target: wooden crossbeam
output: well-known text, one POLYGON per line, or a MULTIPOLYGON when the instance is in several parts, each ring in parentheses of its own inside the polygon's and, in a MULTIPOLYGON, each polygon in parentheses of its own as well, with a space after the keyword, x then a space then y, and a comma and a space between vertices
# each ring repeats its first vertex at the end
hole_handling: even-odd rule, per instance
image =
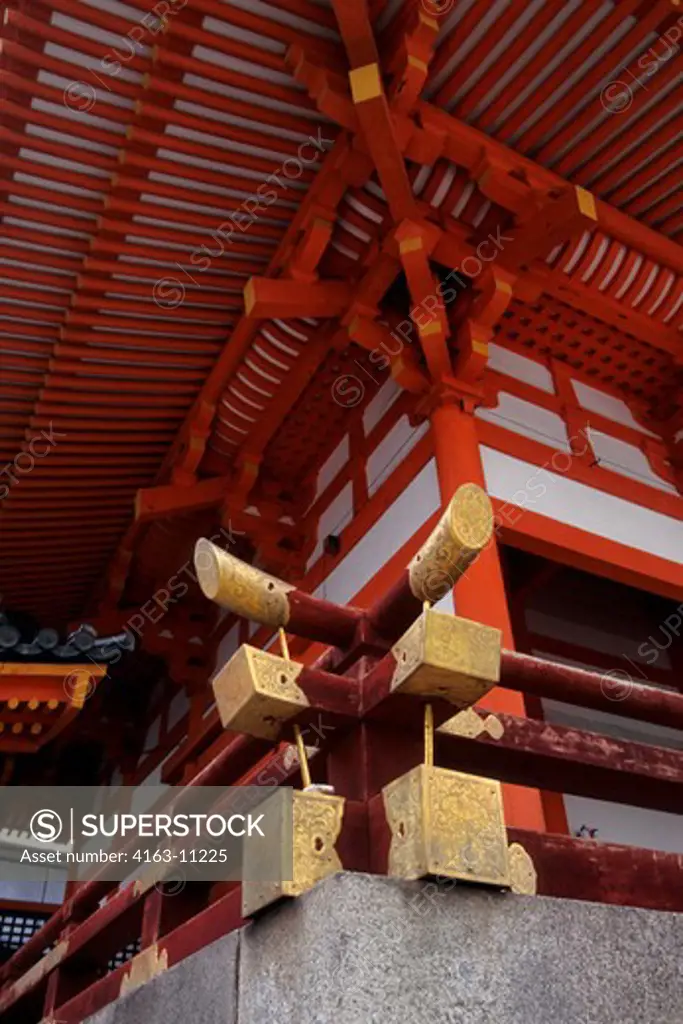
POLYGON ((231 477, 216 477, 187 486, 169 485, 141 489, 137 492, 135 506, 135 519, 139 522, 144 522, 159 518, 192 511, 197 511, 219 505, 227 501, 230 495, 231 477))
POLYGON ((301 317, 299 318, 338 316, 344 312, 352 300, 353 294, 351 286, 343 282, 331 281, 308 283, 286 279, 257 278, 253 276, 245 287, 244 297, 246 316, 252 319, 301 317))
MULTIPOLYGON (((468 170, 483 189, 484 193, 514 212, 522 210, 525 196, 530 196, 529 188, 548 195, 554 191, 568 189, 568 183, 558 175, 509 148, 504 144, 425 101, 420 101, 417 110, 418 122, 428 134, 441 145, 440 155, 468 170), (499 190, 491 193, 491 187, 499 190)), ((599 227, 620 242, 634 248, 680 275, 683 274, 683 250, 679 244, 611 206, 608 202, 596 197, 595 208, 599 227)), ((406 151, 406 156, 422 162, 420 148, 425 142, 416 134, 406 151)))
POLYGON ((362 618, 366 634, 363 642, 373 642, 380 651, 399 637, 419 615, 425 603, 439 600, 448 593, 484 548, 490 543, 493 527, 493 515, 490 501, 480 487, 467 483, 458 489, 449 503, 434 531, 388 593, 364 615, 359 609, 338 605, 310 595, 249 565, 204 539, 198 541, 195 552, 195 562, 199 585, 208 598, 236 613, 268 626, 283 627, 300 636, 341 647, 348 647, 355 641, 362 618))
POLYGON ((413 303, 420 312, 415 322, 432 380, 437 381, 451 371, 451 361, 447 343, 450 333, 449 323, 444 303, 440 297, 439 284, 430 266, 429 257, 436 240, 429 226, 425 227, 405 219, 398 228, 396 235, 401 260, 413 303), (432 298, 431 315, 425 315, 424 303, 432 298))
MULTIPOLYGON (((505 714, 495 716, 502 729, 502 736, 493 739, 485 730, 478 737, 460 733, 452 703, 425 697, 433 707, 437 726, 436 759, 441 767, 499 779, 505 782, 678 814, 683 796, 683 752, 676 750, 625 741, 599 734, 505 714)), ((316 727, 321 752, 346 733, 351 719, 361 716, 370 725, 382 726, 395 736, 397 729, 404 738, 393 759, 376 757, 369 777, 372 792, 378 792, 401 771, 419 762, 422 725, 414 703, 417 698, 396 693, 391 689, 397 663, 389 654, 357 684, 360 691, 360 710, 354 710, 354 689, 347 679, 335 688, 331 674, 312 668, 304 669, 297 679, 310 704, 292 715, 283 726, 282 739, 291 738, 295 725, 316 727)), ((252 759, 247 750, 252 742, 254 754, 262 752, 262 740, 255 739, 242 748, 244 759, 234 771, 234 778, 252 759)))
POLYGON ((382 69, 366 0, 333 0, 333 7, 347 51, 351 68, 349 78, 352 99, 365 145, 372 158, 394 219, 399 222, 414 213, 416 204, 403 157, 403 147, 387 98, 382 77, 382 69))
POLYGON ((437 741, 438 764, 459 770, 490 776, 521 785, 676 814, 680 812, 683 793, 683 753, 677 750, 624 741, 600 734, 507 715, 498 715, 504 731, 501 740, 493 740, 484 733, 475 739, 454 735, 440 735, 437 741))

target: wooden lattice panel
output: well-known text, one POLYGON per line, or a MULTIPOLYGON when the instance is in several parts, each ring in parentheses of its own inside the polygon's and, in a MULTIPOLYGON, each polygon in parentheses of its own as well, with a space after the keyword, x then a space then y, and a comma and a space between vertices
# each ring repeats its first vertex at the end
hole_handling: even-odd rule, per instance
POLYGON ((579 374, 609 387, 614 387, 655 405, 661 400, 666 384, 671 384, 674 364, 671 356, 595 319, 545 295, 542 302, 531 307, 515 300, 503 317, 496 333, 496 340, 518 351, 528 350, 542 357, 553 357, 567 363, 579 374))
POLYGON ((380 387, 363 376, 363 370, 354 357, 363 354, 352 349, 344 353, 331 353, 322 364, 317 374, 266 450, 264 467, 269 475, 287 484, 310 475, 311 469, 319 466, 336 439, 340 439, 350 426, 354 415, 369 402, 380 387))

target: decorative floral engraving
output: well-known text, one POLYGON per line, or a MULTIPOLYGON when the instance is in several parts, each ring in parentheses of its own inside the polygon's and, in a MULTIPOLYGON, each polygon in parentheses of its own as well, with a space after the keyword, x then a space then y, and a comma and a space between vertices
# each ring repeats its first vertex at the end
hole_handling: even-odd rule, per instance
POLYGON ((206 539, 199 539, 195 549, 195 564, 199 584, 205 596, 237 614, 256 622, 276 627, 285 626, 289 619, 289 603, 287 594, 295 588, 219 548, 206 539))
POLYGON ((446 594, 490 540, 493 528, 493 511, 490 500, 482 488, 472 482, 458 488, 435 529, 409 565, 410 589, 419 600, 434 602, 440 600, 446 594))
POLYGON ((428 875, 436 875, 506 887, 510 886, 506 834, 504 824, 500 784, 496 781, 424 765, 420 765, 386 787, 383 793, 385 809, 392 836, 389 860, 389 874, 414 879, 428 875))

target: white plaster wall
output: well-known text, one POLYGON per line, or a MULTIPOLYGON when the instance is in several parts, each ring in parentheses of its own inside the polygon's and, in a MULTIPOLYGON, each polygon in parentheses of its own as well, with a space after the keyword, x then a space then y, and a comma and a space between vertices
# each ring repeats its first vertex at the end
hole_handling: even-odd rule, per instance
POLYGON ((501 390, 498 397, 498 406, 494 409, 481 407, 476 410, 476 417, 489 422, 496 423, 516 433, 552 447, 566 451, 570 450, 566 424, 560 415, 528 402, 501 390))
POLYGON ((565 807, 570 831, 574 833, 583 825, 599 829, 596 837, 598 841, 615 843, 674 853, 683 853, 683 829, 680 816, 640 808, 630 807, 569 795, 565 799, 565 807))
POLYGON ((239 646, 239 622, 236 622, 230 630, 222 639, 218 647, 214 673, 224 666, 228 662, 239 646))
MULTIPOLYGON (((552 472, 483 445, 481 451, 487 486, 490 494, 513 505, 539 513, 557 521, 671 561, 680 562, 683 549, 683 522, 572 480, 558 472, 552 472)), ((567 455, 559 456, 554 463, 558 468, 564 465, 567 455)))
POLYGON ((189 711, 189 703, 185 689, 181 689, 174 697, 169 707, 168 722, 167 726, 169 730, 189 711))
POLYGON ((632 428, 652 437, 657 437, 657 434, 638 423, 626 402, 620 398, 613 396, 580 381, 572 380, 572 385, 579 404, 584 408, 622 425, 632 428))
POLYGON ((345 435, 323 465, 318 474, 316 492, 316 498, 329 486, 340 471, 346 464, 349 460, 350 455, 348 435, 345 435))
POLYGON ((159 715, 151 724, 147 732, 144 745, 147 750, 153 749, 159 743, 161 717, 159 715))
POLYGON ((536 387, 550 394, 554 394, 555 390, 551 373, 546 367, 536 361, 509 350, 492 342, 489 346, 489 355, 488 364, 491 369, 536 387))
MULTIPOLYGON (((57 904, 61 904, 65 898, 66 869, 58 870, 46 867, 40 880, 28 881, 0 881, 0 899, 6 900, 10 902, 27 902, 57 904)), ((9 864, 3 869, 4 858, 0 858, 0 874, 8 874, 17 868, 9 864)), ((36 865, 36 876, 39 870, 36 865)))
POLYGON ((431 460, 377 522, 340 563, 316 592, 317 596, 340 603, 349 602, 388 560, 415 532, 439 506, 439 491, 434 460, 431 460))
POLYGON ((351 520, 353 516, 353 484, 349 481, 321 515, 318 522, 317 533, 317 544, 307 562, 307 570, 315 563, 323 553, 324 538, 331 534, 339 534, 351 520))
POLYGON ((429 429, 429 423, 426 421, 418 427, 413 427, 406 416, 402 416, 369 457, 367 461, 367 473, 368 493, 371 497, 389 476, 401 463, 429 429))
MULTIPOLYGON (((482 445, 482 457, 488 491, 494 496, 502 500, 594 534, 675 562, 680 562, 683 549, 683 522, 597 490, 563 476, 482 445)), ((385 562, 440 505, 435 463, 432 459, 387 512, 336 568, 317 592, 331 600, 348 601, 378 571, 385 562)), ((319 537, 335 531, 326 527, 319 537)))
POLYGON ((378 424, 386 412, 401 395, 402 390, 392 378, 388 378, 368 404, 363 415, 363 424, 366 435, 378 424))
POLYGON ((652 486, 677 496, 678 492, 675 486, 654 473, 644 453, 637 447, 624 441, 596 430, 589 428, 589 438, 594 451, 600 463, 603 467, 647 485, 652 486))

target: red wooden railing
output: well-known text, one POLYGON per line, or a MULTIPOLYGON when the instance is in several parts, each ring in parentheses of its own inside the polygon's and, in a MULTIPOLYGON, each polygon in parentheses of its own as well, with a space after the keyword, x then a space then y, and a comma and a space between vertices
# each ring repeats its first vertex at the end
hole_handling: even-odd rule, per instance
MULTIPOLYGON (((240 884, 191 884, 173 896, 162 887, 142 893, 97 880, 81 885, 34 936, 0 969, 0 1012, 4 1021, 31 1024, 52 1016, 69 1024, 76 1024, 118 996, 129 966, 122 951, 146 950, 153 944, 166 953, 169 966, 242 924, 240 884)), ((438 764, 561 793, 570 793, 675 813, 683 806, 683 752, 531 720, 499 715, 505 730, 500 740, 436 734, 438 764)), ((568 836, 509 829, 509 839, 521 842, 535 860, 541 894, 683 912, 683 855, 594 842, 568 836)), ((321 776, 350 777, 344 761, 363 731, 370 750, 376 746, 379 753, 370 771, 371 787, 364 800, 350 783, 338 851, 347 870, 378 871, 378 855, 369 841, 375 818, 382 813, 380 787, 419 759, 420 722, 389 723, 379 718, 329 730, 319 741, 313 770, 321 776), (387 759, 384 752, 388 735, 394 755, 387 759)), ((624 682, 616 703, 606 676, 520 654, 503 652, 501 684, 519 691, 642 721, 683 728, 683 694, 624 682)), ((285 767, 283 745, 236 735, 189 785, 272 784, 275 777, 285 784, 299 785, 297 762, 285 767)))

